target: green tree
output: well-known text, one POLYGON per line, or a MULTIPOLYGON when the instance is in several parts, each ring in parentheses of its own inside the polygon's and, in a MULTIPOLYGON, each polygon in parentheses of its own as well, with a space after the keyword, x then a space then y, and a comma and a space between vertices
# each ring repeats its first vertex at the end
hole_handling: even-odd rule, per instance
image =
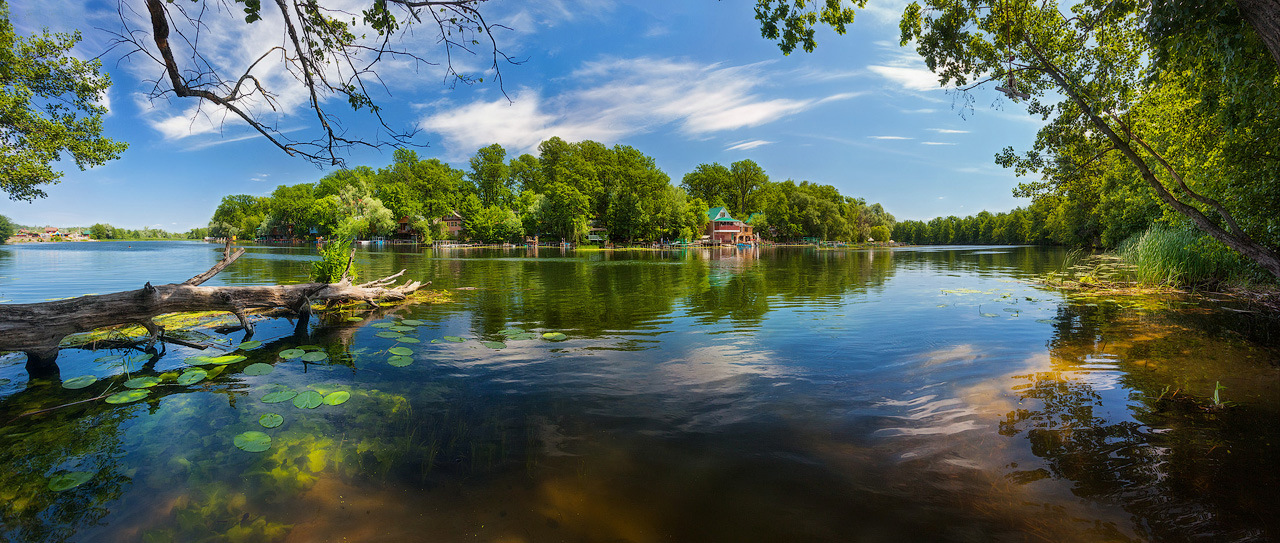
POLYGON ((508 165, 505 161, 506 151, 501 145, 496 143, 479 149, 469 162, 471 170, 468 174, 473 189, 478 196, 483 206, 507 205, 513 197, 512 190, 510 186, 510 171, 508 165))
POLYGON ((90 235, 93 239, 102 240, 111 239, 112 228, 109 224, 97 223, 90 227, 90 235))
POLYGON ((102 115, 108 111, 100 102, 110 84, 109 75, 99 73, 100 61, 82 61, 68 54, 80 39, 80 34, 51 34, 47 32, 31 37, 18 36, 9 20, 7 2, 0 0, 0 143, 0 187, 11 199, 29 201, 47 196, 40 185, 57 183, 64 174, 51 165, 67 155, 82 170, 119 157, 128 145, 102 136, 102 115))
POLYGON ((717 163, 710 164, 700 164, 691 172, 685 174, 681 181, 681 185, 691 198, 699 199, 713 206, 725 206, 727 202, 724 196, 728 193, 732 178, 731 170, 717 163))
POLYGON ((757 192, 768 180, 768 176, 760 166, 752 160, 747 159, 732 163, 730 167, 730 176, 726 192, 726 203, 732 215, 740 219, 745 219, 751 212, 759 210, 755 207, 755 197, 757 192))
POLYGON ((0 215, 0 244, 4 244, 8 238, 14 235, 15 231, 15 226, 7 216, 0 215))

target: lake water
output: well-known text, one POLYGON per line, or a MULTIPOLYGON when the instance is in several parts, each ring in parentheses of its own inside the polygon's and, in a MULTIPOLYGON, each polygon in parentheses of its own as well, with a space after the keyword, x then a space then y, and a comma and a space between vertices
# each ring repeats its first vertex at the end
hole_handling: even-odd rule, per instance
MULTIPOLYGON (((246 359, 221 366, 190 357, 234 350, 244 333, 218 334, 216 322, 194 327, 215 346, 205 351, 175 345, 146 363, 134 351, 63 349, 60 379, 92 374, 98 381, 76 390, 56 380, 28 380, 20 353, 0 358, 0 541, 629 541, 1263 541, 1280 539, 1280 342, 1276 318, 1231 301, 1174 295, 1120 298, 1069 295, 1036 285, 1035 275, 1061 268, 1063 251, 1028 247, 957 247, 851 251, 802 249, 603 252, 513 249, 444 251, 398 246, 360 251, 356 269, 367 279, 399 271, 451 293, 453 302, 330 313, 299 332, 288 319, 261 320, 246 359), (262 399, 282 390, 350 393, 348 402, 309 409, 262 399), (75 402, 122 390, 126 378, 160 377, 145 399, 133 403, 75 402), (250 430, 270 436, 264 452, 241 451, 235 439, 250 430), (217 375, 188 386, 174 380, 194 364, 217 375), (87 481, 66 490, 54 490, 70 473, 87 473, 87 481), (284 360, 279 353, 297 347, 319 354, 284 360), (279 414, 280 426, 264 429, 261 419, 279 414)), ((184 280, 215 263, 221 247, 192 242, 42 244, 0 247, 0 299, 17 304, 184 280)), ((313 247, 250 246, 246 255, 208 284, 247 285, 305 281, 313 247)))

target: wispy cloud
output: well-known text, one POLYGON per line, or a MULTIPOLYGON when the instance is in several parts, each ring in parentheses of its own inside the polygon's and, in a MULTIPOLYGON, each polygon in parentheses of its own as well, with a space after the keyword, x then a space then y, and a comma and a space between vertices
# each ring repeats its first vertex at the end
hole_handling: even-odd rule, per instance
POLYGON ((491 101, 479 100, 464 104, 441 102, 427 106, 429 113, 418 123, 422 129, 440 134, 451 154, 458 155, 495 142, 521 150, 532 150, 540 142, 554 135, 570 140, 591 139, 607 142, 673 123, 682 134, 695 139, 715 133, 767 124, 830 102, 853 99, 858 93, 841 93, 818 98, 782 98, 763 95, 765 65, 727 66, 654 58, 607 58, 582 64, 567 80, 569 89, 555 96, 545 96, 540 89, 524 88, 515 93, 513 103, 503 99, 491 101))
POLYGON ((771 141, 759 140, 745 140, 732 144, 726 148, 726 151, 747 150, 753 149, 765 145, 776 143, 771 141))
POLYGON ((948 142, 921 141, 921 145, 942 146, 952 146, 957 145, 956 143, 948 142))
POLYGON ((883 140, 909 140, 914 138, 899 136, 869 136, 870 139, 883 140))
POLYGON ((907 91, 929 91, 942 89, 938 82, 938 77, 928 69, 923 60, 914 50, 909 47, 905 48, 880 42, 881 47, 887 49, 887 53, 881 64, 869 65, 867 69, 887 80, 893 85, 907 91))
POLYGON ((948 129, 938 128, 927 128, 927 130, 941 134, 966 134, 971 131, 965 130, 948 129))

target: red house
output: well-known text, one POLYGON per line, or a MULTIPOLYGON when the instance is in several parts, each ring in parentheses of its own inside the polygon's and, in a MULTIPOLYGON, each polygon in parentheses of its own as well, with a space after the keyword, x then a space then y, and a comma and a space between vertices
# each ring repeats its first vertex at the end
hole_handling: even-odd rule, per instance
POLYGON ((730 244, 743 243, 754 243, 757 239, 750 225, 731 217, 724 207, 715 207, 707 211, 708 220, 706 232, 706 237, 713 243, 726 243, 730 244))

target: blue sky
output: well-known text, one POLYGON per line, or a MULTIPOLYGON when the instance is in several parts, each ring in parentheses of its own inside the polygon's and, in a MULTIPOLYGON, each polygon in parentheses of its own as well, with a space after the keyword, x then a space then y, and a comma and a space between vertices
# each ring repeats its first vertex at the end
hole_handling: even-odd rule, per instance
MULTIPOLYGON (((381 76, 388 86, 375 94, 392 126, 421 128, 419 156, 439 158, 461 168, 476 149, 497 141, 511 153, 536 152, 537 143, 549 137, 630 145, 654 157, 675 184, 698 164, 753 159, 775 180, 811 181, 836 186, 842 193, 879 203, 901 220, 1012 209, 1028 202, 1011 197, 1018 178, 993 163, 993 155, 1003 147, 1028 148, 1040 124, 1020 105, 1008 102, 988 85, 973 92, 973 111, 963 111, 959 94, 940 87, 913 50, 897 46, 902 0, 872 0, 844 37, 820 30, 817 51, 783 56, 774 44, 761 38, 750 1, 493 0, 484 6, 486 16, 511 28, 497 35, 504 50, 524 63, 502 68, 509 102, 489 78, 479 85, 446 85, 439 69, 386 66, 381 76)), ((278 185, 315 181, 328 171, 284 154, 234 120, 188 99, 146 99, 160 70, 141 55, 122 59, 120 48, 102 58, 114 81, 108 97, 107 135, 131 143, 121 159, 82 173, 69 163, 62 183, 45 188, 50 196, 32 203, 0 200, 0 213, 23 225, 87 225, 100 221, 127 228, 151 226, 179 232, 205 224, 223 195, 242 193, 266 195, 278 185)), ((20 32, 81 30, 85 37, 76 54, 94 57, 106 50, 111 38, 103 29, 119 29, 116 4, 92 0, 10 0, 10 18, 20 32)), ((215 18, 202 39, 214 47, 213 61, 236 67, 280 37, 268 20, 250 27, 231 15, 215 18)), ((281 92, 278 126, 301 134, 312 121, 301 94, 281 92)), ((359 150, 348 156, 348 164, 381 167, 391 162, 391 151, 359 150)), ((368 128, 367 118, 347 112, 343 117, 354 132, 368 128)), ((461 66, 483 67, 484 59, 464 58, 461 66)), ((431 36, 421 31, 414 38, 429 46, 431 36)), ((124 0, 142 12, 142 0, 124 0)), ((332 111, 345 111, 345 104, 331 103, 332 111)))

